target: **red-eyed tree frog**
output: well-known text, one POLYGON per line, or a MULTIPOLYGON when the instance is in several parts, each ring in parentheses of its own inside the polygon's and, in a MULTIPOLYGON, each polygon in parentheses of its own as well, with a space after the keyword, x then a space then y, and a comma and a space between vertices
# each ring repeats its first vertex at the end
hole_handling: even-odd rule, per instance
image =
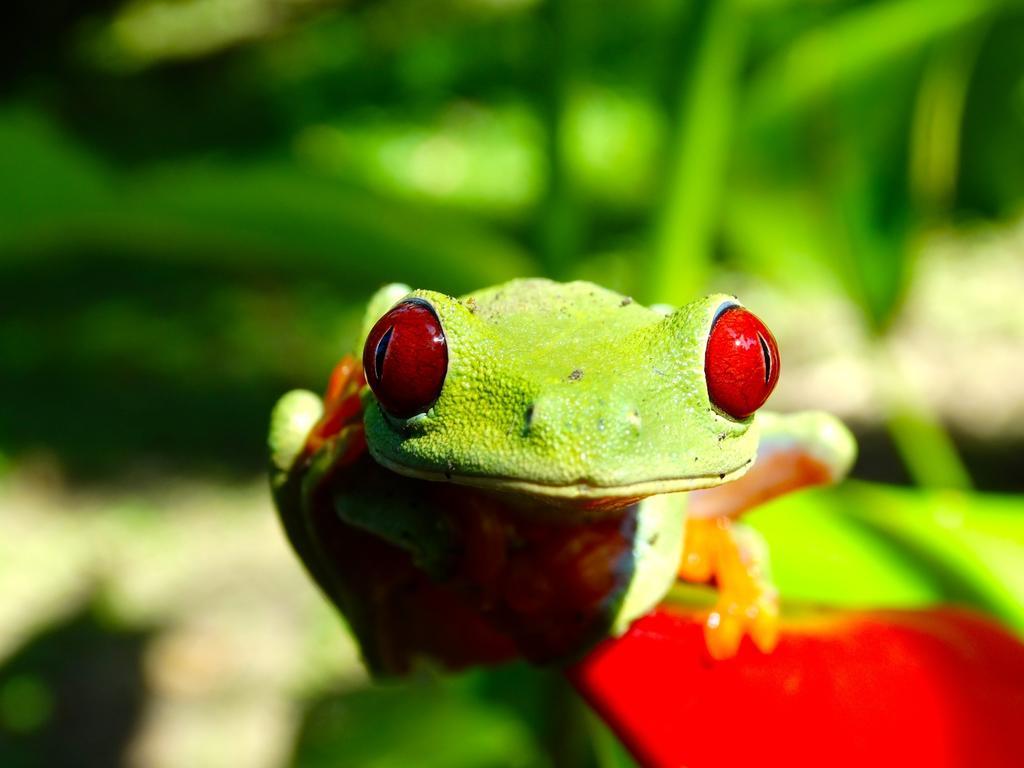
POLYGON ((709 295, 675 310, 645 306, 591 283, 522 279, 457 298, 401 285, 384 286, 368 304, 361 357, 347 356, 337 366, 322 398, 304 389, 286 394, 273 410, 269 440, 273 494, 287 534, 312 576, 347 618, 371 670, 383 674, 404 674, 422 659, 453 668, 523 656, 537 662, 571 660, 602 638, 620 633, 659 602, 677 579, 714 584, 719 596, 705 623, 708 650, 714 659, 732 656, 745 636, 767 653, 776 643, 778 606, 758 545, 733 521, 761 501, 803 486, 833 482, 845 474, 856 450, 852 436, 840 422, 824 412, 776 415, 758 412, 779 379, 780 363, 776 341, 762 322, 730 295, 709 295))

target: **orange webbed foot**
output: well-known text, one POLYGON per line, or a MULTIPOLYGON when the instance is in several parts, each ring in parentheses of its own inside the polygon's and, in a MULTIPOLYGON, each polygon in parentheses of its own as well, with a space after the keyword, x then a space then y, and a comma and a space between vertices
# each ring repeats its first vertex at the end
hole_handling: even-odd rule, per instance
POLYGON ((696 582, 714 581, 718 590, 718 600, 705 621, 704 633, 709 653, 714 659, 727 659, 737 654, 743 636, 748 635, 761 652, 771 652, 777 643, 779 614, 777 593, 764 574, 757 548, 752 541, 745 541, 732 521, 724 517, 690 518, 687 522, 684 549, 679 575, 684 580, 696 582))

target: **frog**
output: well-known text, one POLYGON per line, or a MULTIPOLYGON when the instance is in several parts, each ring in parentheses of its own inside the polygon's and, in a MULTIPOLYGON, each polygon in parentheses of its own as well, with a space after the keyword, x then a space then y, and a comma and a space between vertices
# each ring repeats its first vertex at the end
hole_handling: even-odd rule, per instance
POLYGON ((713 293, 676 308, 642 303, 590 282, 522 278, 457 297, 395 283, 380 288, 367 303, 358 350, 341 357, 322 396, 304 388, 286 393, 272 410, 268 442, 272 493, 284 531, 312 578, 345 617, 371 673, 405 675, 425 663, 453 669, 523 657, 538 664, 572 661, 605 638, 619 636, 681 583, 701 585, 715 596, 701 616, 708 655, 715 661, 734 657, 745 640, 769 654, 778 641, 779 595, 772 585, 763 541, 740 520, 746 512, 784 493, 841 481, 854 461, 857 443, 839 419, 821 410, 782 414, 762 410, 782 373, 777 342, 765 324, 734 296, 713 293))

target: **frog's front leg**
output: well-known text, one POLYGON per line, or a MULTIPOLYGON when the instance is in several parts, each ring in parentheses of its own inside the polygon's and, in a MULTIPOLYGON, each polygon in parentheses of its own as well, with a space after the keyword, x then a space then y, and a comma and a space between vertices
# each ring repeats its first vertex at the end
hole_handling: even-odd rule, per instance
POLYGON ((693 492, 688 496, 686 533, 679 575, 684 580, 702 583, 713 581, 718 589, 718 601, 705 621, 705 635, 709 653, 716 659, 729 658, 735 654, 745 633, 763 653, 773 649, 778 639, 778 596, 767 575, 766 549, 756 533, 736 522, 743 513, 773 498, 805 487, 830 484, 842 479, 851 465, 856 451, 854 439, 843 424, 827 413, 808 412, 784 416, 767 413, 757 415, 761 436, 757 460, 742 478, 718 487, 693 492))
POLYGON ((743 636, 747 633, 758 649, 766 653, 774 649, 778 635, 778 600, 777 593, 767 576, 763 547, 753 532, 724 517, 710 518, 688 517, 683 559, 679 572, 681 579, 702 583, 713 581, 718 591, 718 600, 705 621, 705 637, 709 654, 716 659, 730 658, 736 654, 743 636))
POLYGON ((335 595, 330 568, 322 563, 318 546, 309 524, 305 500, 325 483, 332 472, 354 463, 365 450, 360 392, 364 385, 362 370, 355 358, 347 355, 335 368, 323 398, 307 390, 292 390, 280 399, 272 412, 269 438, 271 488, 282 524, 290 541, 315 579, 328 594, 335 595))

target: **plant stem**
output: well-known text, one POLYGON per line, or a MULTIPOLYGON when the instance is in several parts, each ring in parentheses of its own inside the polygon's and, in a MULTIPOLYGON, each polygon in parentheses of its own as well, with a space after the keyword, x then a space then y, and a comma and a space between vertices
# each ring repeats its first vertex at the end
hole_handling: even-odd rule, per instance
POLYGON ((703 0, 695 16, 693 34, 685 39, 696 41, 685 60, 675 118, 674 138, 669 146, 664 200, 654 227, 653 256, 647 278, 644 297, 648 302, 681 303, 703 290, 709 273, 712 247, 729 153, 731 134, 739 87, 739 72, 745 50, 745 23, 733 0, 703 0))
POLYGON ((883 386, 882 396, 887 428, 909 474, 917 485, 924 488, 946 488, 967 490, 972 487, 971 478, 951 438, 923 396, 919 393, 910 376, 903 372, 903 367, 895 354, 887 351, 883 341, 879 356, 879 370, 885 371, 888 377, 883 386))
POLYGON ((538 238, 541 256, 546 273, 553 278, 564 278, 580 250, 583 232, 580 204, 574 189, 564 145, 564 126, 566 105, 569 99, 578 46, 577 36, 573 32, 571 0, 548 0, 542 11, 547 33, 544 47, 546 66, 544 72, 542 113, 547 164, 547 188, 540 213, 538 238))

